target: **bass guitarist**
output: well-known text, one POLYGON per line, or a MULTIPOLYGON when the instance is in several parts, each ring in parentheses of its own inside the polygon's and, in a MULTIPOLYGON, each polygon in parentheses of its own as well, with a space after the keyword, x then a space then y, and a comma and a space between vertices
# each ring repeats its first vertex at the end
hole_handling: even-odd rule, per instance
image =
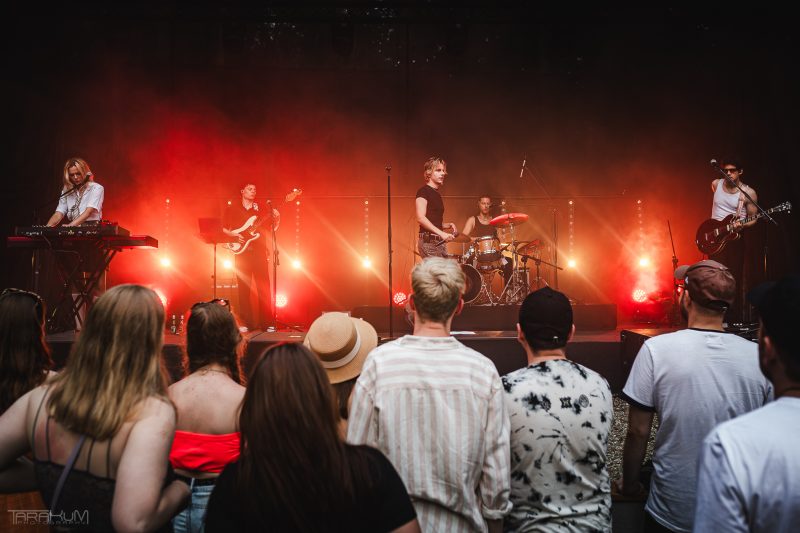
POLYGON ((419 225, 418 248, 419 254, 423 258, 431 256, 446 257, 447 253, 445 243, 452 240, 458 234, 455 224, 451 222, 443 223, 444 211, 444 205, 438 189, 444 184, 446 173, 446 163, 441 157, 431 157, 424 163, 424 176, 426 184, 417 191, 415 199, 415 208, 416 218, 419 225), (450 229, 452 233, 445 232, 444 228, 450 229))
MULTIPOLYGON (((722 160, 719 168, 727 175, 728 179, 721 178, 713 181, 711 187, 714 193, 711 217, 716 220, 722 220, 727 216, 733 214, 736 220, 740 220, 746 217, 756 215, 759 211, 753 202, 757 202, 756 190, 740 181, 744 170, 737 158, 730 157, 722 160), (752 203, 734 184, 740 185, 752 199, 752 203)), ((733 303, 726 316, 726 322, 743 322, 744 295, 749 284, 749 277, 751 273, 747 267, 745 250, 746 242, 742 229, 757 224, 757 219, 745 224, 737 222, 734 229, 741 234, 741 238, 729 241, 720 252, 714 254, 713 259, 727 266, 737 282, 736 296, 733 303)))
POLYGON ((271 293, 269 271, 269 262, 267 245, 272 225, 277 229, 280 222, 280 213, 275 209, 269 210, 269 206, 264 206, 261 210, 256 200, 257 189, 253 183, 246 183, 240 191, 242 200, 229 205, 223 217, 223 232, 236 239, 241 244, 247 246, 235 256, 235 270, 237 279, 239 302, 238 316, 243 323, 242 332, 263 327, 269 322, 271 315, 271 293), (251 302, 251 294, 256 295, 257 307, 253 310, 251 302))

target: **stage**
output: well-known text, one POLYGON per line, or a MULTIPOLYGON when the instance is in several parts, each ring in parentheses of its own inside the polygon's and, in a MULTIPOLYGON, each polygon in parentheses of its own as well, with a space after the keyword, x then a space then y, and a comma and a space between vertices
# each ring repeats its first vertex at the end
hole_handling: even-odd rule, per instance
MULTIPOLYGON (((644 340, 652 336, 668 332, 673 329, 644 329, 635 324, 604 331, 583 331, 578 329, 573 339, 567 346, 567 354, 570 359, 596 371, 606 378, 615 394, 623 387, 635 355, 644 340)), ((459 341, 483 354, 493 361, 499 374, 503 375, 525 366, 525 353, 516 338, 516 332, 508 330, 454 330, 453 334, 459 341)), ((283 342, 302 342, 306 332, 287 331, 271 332, 256 331, 248 335, 248 343, 243 362, 246 375, 259 355, 272 345, 283 342)), ((163 351, 165 363, 172 382, 181 378, 181 356, 185 340, 183 336, 166 333, 163 351)), ((75 338, 75 332, 71 331, 49 335, 47 341, 51 347, 56 370, 62 369, 75 338)), ((379 331, 379 343, 391 340, 386 331, 379 331)))

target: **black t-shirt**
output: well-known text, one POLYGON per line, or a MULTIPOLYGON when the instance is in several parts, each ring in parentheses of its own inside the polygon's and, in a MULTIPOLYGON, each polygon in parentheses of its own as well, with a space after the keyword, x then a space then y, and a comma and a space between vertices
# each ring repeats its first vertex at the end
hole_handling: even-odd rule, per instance
MULTIPOLYGON (((241 201, 236 201, 226 208, 223 216, 223 220, 222 224, 225 229, 233 231, 238 229, 244 225, 250 217, 257 216, 256 222, 261 221, 263 216, 268 217, 262 221, 258 227, 252 230, 253 233, 259 233, 260 237, 250 242, 247 249, 242 253, 247 253, 252 250, 258 250, 262 252, 267 248, 267 243, 270 238, 269 206, 266 204, 262 206, 256 202, 254 205, 260 207, 261 209, 252 208, 248 210, 242 205, 241 201)), ((246 229, 241 233, 245 238, 249 238, 246 229)))
MULTIPOLYGON (((443 224, 444 206, 442 198, 438 191, 426 184, 419 189, 416 194, 416 198, 423 198, 427 200, 426 216, 433 225, 439 229, 443 229, 443 224)), ((422 232, 427 232, 428 230, 420 226, 419 231, 422 232)))
MULTIPOLYGON (((349 507, 338 508, 334 511, 313 516, 314 502, 307 502, 308 518, 314 523, 312 531, 331 532, 389 532, 407 523, 417 516, 401 478, 386 457, 378 450, 364 446, 346 446, 348 455, 366 454, 369 461, 372 487, 356 487, 356 501, 349 507)), ((240 463, 237 461, 226 466, 217 481, 209 502, 205 522, 205 530, 209 533, 235 531, 295 531, 294 525, 288 523, 288 515, 265 501, 260 507, 258 515, 247 507, 237 489, 240 463)), ((320 481, 308 478, 307 483, 312 484, 320 481)))

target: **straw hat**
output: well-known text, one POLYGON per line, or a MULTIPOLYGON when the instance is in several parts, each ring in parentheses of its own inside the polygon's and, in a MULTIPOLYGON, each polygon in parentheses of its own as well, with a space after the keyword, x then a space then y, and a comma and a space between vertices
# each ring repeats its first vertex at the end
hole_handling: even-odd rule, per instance
POLYGON ((328 375, 330 382, 335 384, 350 380, 358 376, 368 353, 377 346, 378 340, 377 332, 373 326, 362 319, 351 318, 348 314, 339 312, 329 312, 318 317, 311 325, 304 340, 304 345, 313 351, 319 358, 328 375))

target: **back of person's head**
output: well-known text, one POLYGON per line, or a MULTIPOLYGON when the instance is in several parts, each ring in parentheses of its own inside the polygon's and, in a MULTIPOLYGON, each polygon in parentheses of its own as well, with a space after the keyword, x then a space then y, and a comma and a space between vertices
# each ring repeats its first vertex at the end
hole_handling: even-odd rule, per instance
POLYGON ((549 287, 545 287, 528 295, 522 303, 519 313, 519 324, 528 345, 533 351, 559 349, 565 347, 571 333, 573 324, 573 311, 570 301, 564 294, 549 287))
POLYGON ((54 388, 50 402, 51 413, 58 422, 71 431, 101 440, 113 437, 140 401, 152 396, 166 397, 167 381, 161 357, 164 331, 164 308, 155 292, 139 285, 119 285, 109 290, 97 299, 87 316, 84 327, 73 346, 65 368, 54 381, 54 388))
POLYGON ((46 343, 44 331, 45 307, 40 297, 33 293, 16 289, 5 289, 0 295, 0 415, 19 398, 30 390, 44 382, 52 365, 49 348, 46 343))
POLYGON ((736 281, 730 271, 725 265, 713 260, 704 260, 691 265, 682 265, 675 270, 674 277, 679 280, 683 280, 685 289, 688 293, 691 299, 694 311, 708 316, 723 316, 735 299, 736 281))
POLYGON ((286 514, 297 529, 308 529, 310 517, 305 502, 322 502, 323 507, 333 507, 353 494, 352 474, 345 455, 345 445, 338 432, 338 418, 329 380, 316 355, 302 344, 286 343, 269 348, 255 365, 249 377, 240 416, 241 458, 239 493, 251 510, 259 514, 266 505, 286 514))
POLYGON ((788 378, 793 381, 800 382, 800 336, 796 330, 798 317, 800 317, 800 275, 796 274, 784 278, 777 282, 769 282, 762 284, 755 288, 748 294, 748 298, 756 308, 760 316, 762 332, 761 337, 768 337, 782 361, 788 378))
POLYGON ((455 311, 465 289, 466 284, 464 275, 459 264, 453 260, 435 257, 428 257, 412 269, 412 296, 414 305, 418 315, 422 320, 439 323, 445 323, 455 311))
POLYGON ((243 338, 229 306, 214 301, 196 304, 192 307, 187 324, 185 368, 190 374, 205 366, 216 363, 228 369, 234 381, 242 383, 241 360, 243 344, 243 338))
POLYGON ((354 318, 345 313, 337 312, 329 312, 321 315, 311 324, 303 343, 319 358, 334 389, 339 415, 343 420, 347 420, 349 415, 348 401, 356 380, 360 374, 367 356, 378 344, 378 336, 376 330, 369 322, 359 318, 354 318))

